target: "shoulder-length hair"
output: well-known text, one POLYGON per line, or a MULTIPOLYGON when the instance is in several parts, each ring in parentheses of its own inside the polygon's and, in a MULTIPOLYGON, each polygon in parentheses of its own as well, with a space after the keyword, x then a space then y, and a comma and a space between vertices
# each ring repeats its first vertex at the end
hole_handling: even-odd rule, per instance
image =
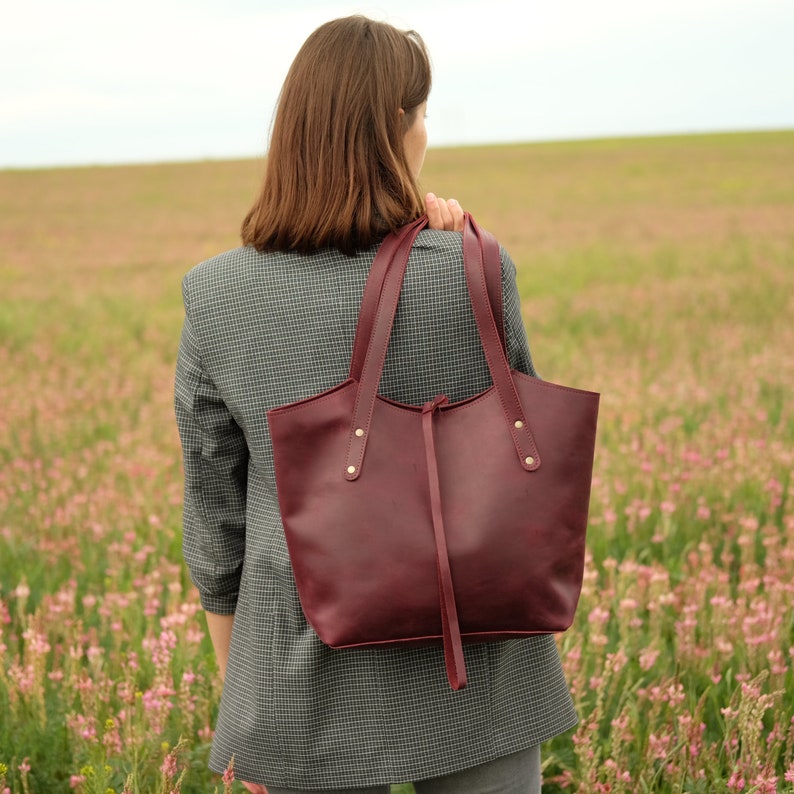
POLYGON ((403 137, 431 88, 431 68, 428 54, 420 35, 360 16, 351 16, 326 23, 311 34, 298 53, 282 87, 272 131, 264 179, 260 192, 242 225, 242 242, 263 251, 297 251, 305 254, 322 247, 334 247, 349 255, 376 242, 393 230, 417 218, 423 211, 423 201, 404 152, 403 137))

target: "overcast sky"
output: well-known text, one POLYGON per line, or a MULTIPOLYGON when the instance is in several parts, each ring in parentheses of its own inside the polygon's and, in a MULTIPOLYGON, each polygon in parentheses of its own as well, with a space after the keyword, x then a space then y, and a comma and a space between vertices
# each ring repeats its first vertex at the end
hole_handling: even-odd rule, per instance
POLYGON ((430 146, 656 133, 794 127, 794 0, 485 0, 481 2, 410 0, 353 3, 316 0, 136 0, 135 4, 102 0, 28 0, 5 5, 0 33, 0 167, 153 161, 257 156, 264 153, 271 116, 285 72, 306 36, 326 20, 358 12, 419 32, 427 42, 434 64, 434 85, 428 109, 430 146))

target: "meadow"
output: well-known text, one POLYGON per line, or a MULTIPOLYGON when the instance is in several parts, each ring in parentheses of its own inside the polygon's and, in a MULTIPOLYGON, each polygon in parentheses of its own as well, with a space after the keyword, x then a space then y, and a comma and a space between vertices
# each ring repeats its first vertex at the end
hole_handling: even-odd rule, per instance
MULTIPOLYGON (((794 449, 794 131, 429 150, 422 181, 426 189, 456 198, 502 240, 516 261, 526 326, 536 366, 545 379, 602 392, 585 581, 575 625, 558 640, 581 724, 544 746, 544 792, 745 792, 794 792, 794 512, 791 505, 794 449)), ((173 369, 182 318, 180 276, 194 264, 237 243, 237 229, 259 183, 262 162, 241 161, 0 172, 0 792, 96 794, 243 790, 205 770, 220 684, 197 597, 180 559, 181 461, 172 408, 173 369)))

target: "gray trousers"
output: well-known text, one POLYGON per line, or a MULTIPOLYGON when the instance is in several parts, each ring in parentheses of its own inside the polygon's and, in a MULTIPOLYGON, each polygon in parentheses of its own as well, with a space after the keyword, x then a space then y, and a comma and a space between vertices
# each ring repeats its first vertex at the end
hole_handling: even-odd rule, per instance
MULTIPOLYGON (((541 794, 540 746, 535 746, 526 750, 496 759, 490 762, 448 775, 414 782, 416 794, 541 794)), ((365 788, 341 789, 328 790, 326 794, 389 794, 390 788, 389 784, 365 788)), ((323 794, 322 792, 279 788, 268 786, 268 794, 323 794)))

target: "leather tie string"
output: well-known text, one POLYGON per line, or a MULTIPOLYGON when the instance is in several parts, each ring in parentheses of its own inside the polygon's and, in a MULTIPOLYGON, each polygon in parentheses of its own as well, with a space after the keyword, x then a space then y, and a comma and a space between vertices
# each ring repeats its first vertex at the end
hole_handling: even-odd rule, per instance
POLYGON ((461 637, 448 554, 442 511, 440 486, 433 431, 433 418, 439 407, 448 403, 447 397, 441 393, 422 407, 422 424, 435 543, 445 663, 448 679, 453 690, 460 690, 466 686, 467 678, 461 637))

